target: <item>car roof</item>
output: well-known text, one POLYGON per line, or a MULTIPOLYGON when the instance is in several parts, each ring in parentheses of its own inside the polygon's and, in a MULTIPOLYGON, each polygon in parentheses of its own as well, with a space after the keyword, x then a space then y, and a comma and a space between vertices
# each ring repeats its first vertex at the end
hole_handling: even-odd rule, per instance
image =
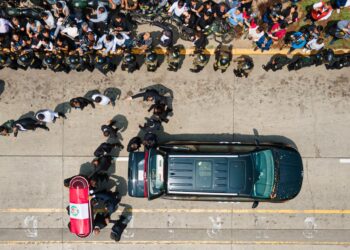
POLYGON ((219 194, 226 195, 230 194, 235 195, 250 195, 253 184, 253 166, 251 156, 250 154, 243 154, 239 155, 229 154, 173 154, 169 154, 168 159, 167 194, 180 194, 185 193, 200 194, 202 193, 206 195, 210 194, 217 195, 219 194))

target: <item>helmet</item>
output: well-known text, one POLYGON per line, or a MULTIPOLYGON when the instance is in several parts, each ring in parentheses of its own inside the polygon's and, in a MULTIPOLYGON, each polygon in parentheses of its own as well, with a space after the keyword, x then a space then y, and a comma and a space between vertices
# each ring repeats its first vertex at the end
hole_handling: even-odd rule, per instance
POLYGON ((245 61, 245 62, 242 68, 242 69, 247 70, 252 69, 254 67, 254 63, 250 60, 249 60, 245 61))
POLYGON ((152 52, 153 53, 148 54, 146 58, 147 61, 151 61, 152 62, 156 61, 157 57, 157 55, 156 54, 152 52))
POLYGON ((7 57, 5 54, 0 54, 0 65, 4 65, 6 63, 7 57))
POLYGON ((329 63, 329 62, 333 61, 334 57, 334 51, 331 49, 327 49, 324 54, 324 57, 325 61, 329 63))
POLYGON ((135 59, 135 58, 132 54, 128 53, 129 54, 126 54, 124 58, 125 58, 125 61, 129 63, 130 62, 134 61, 135 59))
POLYGON ((106 62, 106 58, 102 56, 97 56, 96 59, 96 63, 100 65, 105 63, 106 62))
POLYGON ((46 64, 50 65, 54 64, 55 60, 55 57, 52 55, 50 55, 46 57, 45 56, 44 60, 46 64))
POLYGON ((179 58, 180 56, 180 52, 178 50, 174 50, 174 52, 173 50, 171 54, 173 58, 179 58))
POLYGON ((220 63, 221 65, 225 65, 229 63, 229 62, 228 58, 225 57, 220 59, 220 63))
POLYGON ((203 54, 199 54, 198 58, 200 62, 204 63, 206 60, 206 56, 203 54))
POLYGON ((29 54, 27 53, 22 55, 19 57, 19 59, 20 61, 24 63, 25 63, 29 62, 30 58, 29 54))
POLYGON ((79 62, 79 56, 73 55, 69 57, 69 63, 72 64, 78 64, 79 62))

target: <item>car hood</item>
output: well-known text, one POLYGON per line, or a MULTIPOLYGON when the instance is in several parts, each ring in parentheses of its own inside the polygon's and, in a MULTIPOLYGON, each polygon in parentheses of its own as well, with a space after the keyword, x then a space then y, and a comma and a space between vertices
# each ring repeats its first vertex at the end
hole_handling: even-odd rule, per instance
POLYGON ((296 150, 292 149, 276 149, 278 159, 279 171, 277 190, 277 199, 284 200, 291 199, 295 197, 300 192, 302 184, 303 178, 303 167, 302 160, 300 154, 296 150))
POLYGON ((132 152, 129 154, 128 171, 128 195, 132 197, 144 197, 144 163, 145 153, 143 152, 132 152))

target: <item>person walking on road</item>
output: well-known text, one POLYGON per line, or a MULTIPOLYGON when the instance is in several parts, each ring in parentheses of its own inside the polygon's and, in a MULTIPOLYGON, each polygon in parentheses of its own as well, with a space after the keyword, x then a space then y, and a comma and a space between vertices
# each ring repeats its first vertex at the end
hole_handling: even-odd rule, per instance
POLYGON ((35 116, 36 119, 42 122, 49 123, 55 123, 56 119, 60 117, 63 117, 64 119, 68 119, 67 118, 63 113, 59 112, 55 112, 49 109, 45 109, 45 110, 38 111, 35 116))
POLYGON ((23 118, 18 120, 14 122, 13 126, 14 136, 17 137, 18 131, 36 130, 36 128, 41 128, 46 130, 49 131, 49 129, 47 126, 42 124, 38 121, 32 118, 28 117, 27 118, 23 118))
POLYGON ((104 95, 100 94, 95 94, 93 95, 92 96, 92 100, 96 103, 103 106, 109 105, 111 103, 111 99, 108 97, 104 95))
POLYGON ((80 109, 82 110, 87 106, 90 104, 93 107, 91 108, 95 108, 95 104, 90 100, 86 98, 82 97, 77 97, 70 100, 70 106, 76 109, 80 109))

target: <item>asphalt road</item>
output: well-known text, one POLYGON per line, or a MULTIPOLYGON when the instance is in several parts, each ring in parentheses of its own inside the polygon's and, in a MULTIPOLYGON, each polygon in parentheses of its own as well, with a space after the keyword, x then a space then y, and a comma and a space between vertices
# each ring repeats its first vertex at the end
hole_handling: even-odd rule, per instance
POLYGON ((115 249, 117 244, 109 239, 110 230, 105 228, 99 236, 80 239, 70 234, 66 228, 68 220, 65 208, 68 204, 68 190, 63 187, 63 179, 87 170, 85 163, 92 160, 94 150, 105 140, 100 131, 100 126, 116 116, 125 129, 120 134, 124 145, 139 132, 138 124, 142 124, 147 114, 147 104, 135 100, 131 102, 122 99, 129 93, 136 93, 141 88, 161 83, 161 90, 173 93, 174 114, 165 126, 160 139, 179 138, 187 139, 192 138, 241 141, 253 139, 253 129, 259 134, 261 141, 278 140, 297 145, 303 158, 304 168, 304 180, 301 192, 294 200, 280 204, 261 204, 253 211, 250 203, 222 203, 171 201, 161 199, 152 201, 131 198, 126 195, 127 168, 126 151, 121 151, 114 167, 111 185, 123 195, 122 204, 113 218, 117 219, 119 214, 128 209, 132 219, 118 244, 118 249, 327 249, 350 248, 350 211, 348 186, 350 177, 350 116, 348 112, 350 105, 350 70, 326 71, 323 66, 304 69, 297 72, 280 71, 266 73, 261 68, 261 64, 269 59, 264 56, 254 57, 256 67, 248 79, 237 79, 232 72, 232 64, 225 74, 212 71, 213 58, 201 74, 194 74, 188 71, 192 58, 186 58, 182 69, 176 73, 166 71, 164 63, 156 73, 147 73, 145 67, 133 74, 128 74, 118 69, 116 73, 105 76, 99 73, 73 73, 68 74, 34 70, 22 71, 1 70, 0 75, 4 88, 0 96, 0 121, 16 119, 25 114, 46 108, 52 109, 76 96, 83 96, 89 91, 97 89, 101 91, 109 87, 118 88, 122 94, 115 107, 86 108, 83 112, 74 110, 67 114, 68 120, 59 120, 50 126, 50 131, 20 132, 17 137, 0 138, 0 249, 115 249))

